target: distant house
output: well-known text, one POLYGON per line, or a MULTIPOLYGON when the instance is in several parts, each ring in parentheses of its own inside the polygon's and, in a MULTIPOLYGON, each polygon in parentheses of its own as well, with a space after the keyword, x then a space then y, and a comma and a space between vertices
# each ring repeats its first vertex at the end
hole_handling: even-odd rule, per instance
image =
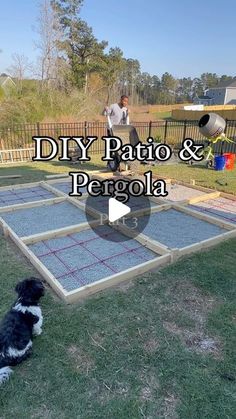
POLYGON ((236 105, 236 80, 229 82, 224 82, 220 83, 216 86, 214 88, 210 88, 206 90, 204 96, 197 97, 194 99, 194 103, 198 104, 209 105, 236 105))
POLYGON ((197 105, 203 105, 208 106, 213 104, 212 101, 213 99, 209 96, 207 95, 203 95, 205 96, 198 96, 195 98, 194 99, 194 104, 197 105))
POLYGON ((12 78, 8 75, 3 73, 3 74, 0 75, 0 88, 7 94, 11 89, 16 87, 16 85, 12 78))

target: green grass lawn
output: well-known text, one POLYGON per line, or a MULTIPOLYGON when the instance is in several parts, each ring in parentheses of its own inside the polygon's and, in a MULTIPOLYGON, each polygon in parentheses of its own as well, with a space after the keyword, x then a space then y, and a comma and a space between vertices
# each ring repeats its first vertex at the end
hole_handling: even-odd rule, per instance
POLYGON ((162 177, 175 179, 181 181, 189 183, 194 179, 197 185, 214 189, 216 189, 219 191, 236 194, 236 168, 231 171, 216 171, 212 169, 208 169, 202 166, 196 164, 192 166, 182 163, 178 164, 153 166, 151 167, 146 165, 141 167, 143 171, 152 170, 154 174, 158 175, 161 179, 162 177))
MULTIPOLYGON (((33 357, 16 367, 10 381, 0 389, 0 419, 20 418, 66 418, 107 418, 111 419, 172 418, 192 419, 207 418, 235 418, 236 362, 236 303, 235 262, 236 240, 184 259, 155 273, 150 273, 127 284, 96 295, 79 304, 68 306, 63 303, 48 289, 42 303, 42 307, 45 321, 42 335, 34 339, 33 357)), ((14 299, 13 289, 16 283, 28 275, 36 274, 12 244, 0 237, 1 282, 1 299, 0 316, 6 311, 14 299)))
POLYGON ((153 117, 149 119, 152 119, 158 120, 165 119, 163 120, 167 119, 171 119, 172 115, 172 111, 166 111, 162 112, 156 112, 150 115, 153 117))

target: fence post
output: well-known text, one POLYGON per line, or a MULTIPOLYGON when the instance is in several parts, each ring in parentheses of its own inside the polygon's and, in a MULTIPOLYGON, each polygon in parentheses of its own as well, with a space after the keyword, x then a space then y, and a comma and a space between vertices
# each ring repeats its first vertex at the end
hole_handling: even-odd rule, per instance
POLYGON ((38 122, 36 123, 37 127, 37 136, 40 136, 40 123, 38 122))
POLYGON ((226 137, 227 135, 228 124, 228 120, 226 117, 225 122, 226 120, 225 132, 226 137))
POLYGON ((152 129, 152 121, 150 121, 149 124, 149 132, 148 136, 151 137, 152 129))
POLYGON ((167 119, 165 122, 164 138, 164 143, 166 143, 167 135, 168 121, 167 119))
POLYGON ((185 140, 186 136, 187 121, 188 120, 184 120, 184 124, 183 135, 183 140, 185 140))
POLYGON ((88 126, 87 121, 85 121, 84 126, 84 134, 86 140, 87 134, 87 130, 88 126))

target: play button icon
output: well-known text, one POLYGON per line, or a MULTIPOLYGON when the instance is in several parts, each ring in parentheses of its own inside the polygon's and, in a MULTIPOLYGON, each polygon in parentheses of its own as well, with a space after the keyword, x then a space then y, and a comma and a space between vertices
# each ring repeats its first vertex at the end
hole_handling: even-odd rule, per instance
POLYGON ((85 204, 86 218, 91 229, 99 236, 106 240, 118 243, 121 242, 129 241, 131 236, 134 238, 141 234, 148 222, 151 211, 151 207, 157 205, 150 201, 149 198, 142 195, 137 197, 130 195, 128 201, 124 203, 116 196, 101 195, 99 196, 88 196, 80 201, 85 204), (122 234, 116 230, 118 226, 124 227, 130 230, 132 234, 122 234), (98 226, 94 223, 95 219, 100 222, 98 226))
POLYGON ((120 202, 114 198, 110 198, 108 204, 108 216, 109 222, 114 222, 131 212, 131 211, 130 207, 120 202))

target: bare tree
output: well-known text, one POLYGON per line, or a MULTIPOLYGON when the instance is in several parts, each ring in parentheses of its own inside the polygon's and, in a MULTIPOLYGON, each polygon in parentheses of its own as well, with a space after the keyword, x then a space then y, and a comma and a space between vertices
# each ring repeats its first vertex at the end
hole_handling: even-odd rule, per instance
POLYGON ((32 70, 32 64, 27 57, 23 54, 20 54, 16 53, 12 55, 12 60, 13 60, 12 64, 9 68, 8 70, 12 76, 16 79, 16 83, 18 88, 19 93, 22 93, 23 81, 32 70))
POLYGON ((36 30, 39 36, 39 38, 35 43, 36 48, 40 51, 40 55, 38 61, 38 67, 37 77, 40 77, 43 85, 45 84, 48 86, 52 80, 56 79, 58 59, 58 53, 57 44, 61 37, 61 30, 55 13, 51 6, 51 0, 42 0, 39 6, 39 11, 38 24, 36 30))

